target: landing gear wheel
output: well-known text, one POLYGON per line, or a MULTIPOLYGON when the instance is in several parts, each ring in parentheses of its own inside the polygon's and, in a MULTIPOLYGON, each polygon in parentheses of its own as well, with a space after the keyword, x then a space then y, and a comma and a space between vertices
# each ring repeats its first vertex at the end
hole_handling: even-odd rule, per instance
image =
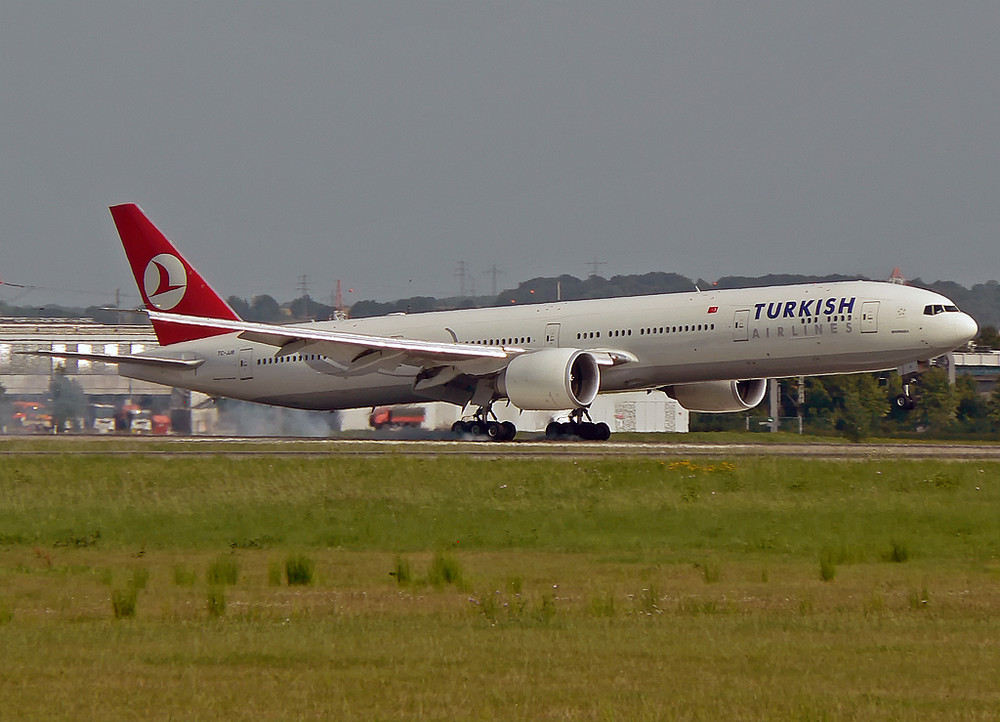
POLYGON ((500 422, 492 411, 492 403, 480 407, 470 421, 456 421, 452 426, 452 432, 457 434, 478 437, 482 440, 497 441, 512 441, 517 433, 517 428, 513 423, 508 421, 500 422))
POLYGON ((505 421, 500 424, 501 432, 498 438, 499 441, 511 441, 515 438, 517 431, 516 425, 509 421, 505 421))
POLYGON ((588 421, 573 420, 568 422, 551 422, 546 426, 545 437, 550 440, 570 438, 577 438, 590 441, 605 441, 609 439, 611 434, 610 427, 604 422, 595 423, 588 421))
POLYGON ((906 394, 899 394, 894 399, 894 403, 895 407, 904 410, 910 410, 914 409, 916 404, 914 398, 906 394))

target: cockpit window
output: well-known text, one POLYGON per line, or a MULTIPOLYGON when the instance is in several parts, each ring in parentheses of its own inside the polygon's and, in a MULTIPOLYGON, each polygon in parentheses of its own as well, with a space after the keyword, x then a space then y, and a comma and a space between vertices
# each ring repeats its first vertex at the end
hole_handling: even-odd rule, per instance
POLYGON ((944 305, 936 304, 934 305, 928 305, 924 307, 923 315, 932 316, 947 312, 960 312, 956 305, 944 305))

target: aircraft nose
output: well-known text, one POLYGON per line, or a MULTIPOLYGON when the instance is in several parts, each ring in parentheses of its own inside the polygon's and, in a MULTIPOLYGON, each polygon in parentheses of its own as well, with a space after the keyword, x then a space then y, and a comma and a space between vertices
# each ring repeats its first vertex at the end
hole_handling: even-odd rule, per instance
POLYGON ((956 338, 963 343, 970 341, 978 335, 979 329, 977 322, 972 317, 965 313, 959 313, 955 320, 955 330, 956 338))

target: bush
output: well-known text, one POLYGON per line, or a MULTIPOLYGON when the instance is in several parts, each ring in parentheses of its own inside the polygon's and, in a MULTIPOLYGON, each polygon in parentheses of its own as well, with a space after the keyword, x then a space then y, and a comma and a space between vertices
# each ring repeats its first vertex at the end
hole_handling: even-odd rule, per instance
POLYGON ((288 585, 309 585, 312 583, 315 565, 313 560, 303 555, 299 555, 286 558, 285 570, 286 578, 288 585))
POLYGON ((820 561, 820 578, 824 581, 831 581, 835 578, 836 572, 835 556, 832 550, 824 549, 820 554, 819 563, 820 561))
POLYGON ((232 555, 224 554, 216 558, 208 568, 206 576, 209 585, 234 585, 237 583, 239 574, 239 566, 237 561, 232 555))
POLYGON ((441 553, 436 553, 432 560, 428 572, 428 581, 436 587, 442 587, 448 584, 459 584, 462 579, 462 572, 460 564, 452 555, 441 553))
POLYGON ((131 618, 135 616, 136 611, 137 591, 134 586, 130 585, 124 589, 120 589, 112 591, 111 599, 113 614, 116 619, 131 618))
POLYGON ((897 563, 907 562, 909 555, 907 544, 895 540, 891 542, 891 549, 887 557, 889 561, 897 563))
POLYGON ((412 578, 409 561, 400 555, 396 555, 394 563, 394 570, 389 574, 395 577, 397 584, 402 585, 409 583, 412 578))

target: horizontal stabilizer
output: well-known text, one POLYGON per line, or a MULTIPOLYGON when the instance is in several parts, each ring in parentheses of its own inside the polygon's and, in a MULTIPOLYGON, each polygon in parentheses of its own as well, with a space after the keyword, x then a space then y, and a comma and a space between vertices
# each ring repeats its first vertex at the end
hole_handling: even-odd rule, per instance
POLYGON ((126 363, 164 368, 181 369, 195 369, 204 363, 204 358, 190 359, 182 359, 131 354, 118 355, 63 351, 53 351, 39 350, 37 351, 23 351, 15 352, 21 355, 30 355, 93 361, 114 364, 126 363))

